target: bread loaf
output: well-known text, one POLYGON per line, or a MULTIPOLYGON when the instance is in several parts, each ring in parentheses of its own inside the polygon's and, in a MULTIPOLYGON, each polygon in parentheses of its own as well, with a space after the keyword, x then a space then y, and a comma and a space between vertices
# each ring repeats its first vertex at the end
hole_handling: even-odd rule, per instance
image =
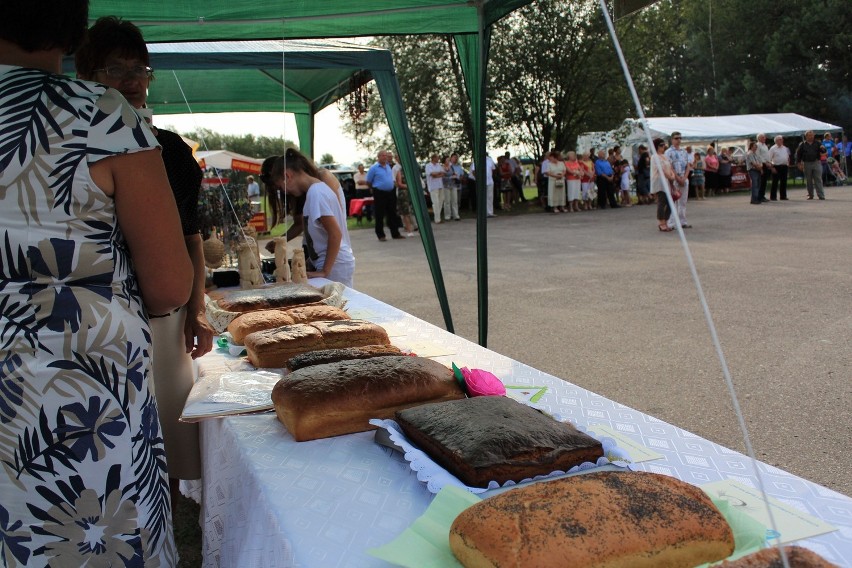
POLYGON ((392 418, 397 410, 426 402, 460 399, 464 394, 450 369, 430 359, 408 356, 389 356, 369 359, 344 361, 306 367, 295 371, 279 380, 272 392, 272 399, 278 418, 297 441, 304 441, 375 429, 367 421, 373 418, 392 418))
POLYGON ((253 332, 300 323, 308 323, 314 321, 326 321, 352 319, 345 311, 339 308, 322 304, 314 304, 287 308, 260 310, 243 313, 232 321, 227 328, 236 344, 243 344, 245 336, 253 332))
MULTIPOLYGON (((717 568, 783 568, 783 563, 777 548, 773 547, 749 555, 734 561, 726 561, 718 565, 717 568)), ((825 560, 814 552, 799 546, 785 546, 784 548, 790 568, 839 568, 838 566, 825 560)))
POLYGON ((336 349, 327 349, 305 353, 292 358, 288 361, 287 368, 291 371, 310 366, 330 363, 347 360, 364 359, 387 356, 402 355, 401 350, 393 345, 369 345, 362 347, 356 347, 336 349))
POLYGON ((491 480, 501 484, 549 474, 555 471, 566 471, 585 462, 594 462, 603 455, 602 444, 592 437, 580 432, 569 423, 562 423, 528 406, 505 397, 487 396, 437 404, 424 405, 398 412, 395 419, 410 440, 439 464, 468 486, 487 487, 491 480))
POLYGON ((536 483, 511 490, 482 501, 463 511, 452 524, 449 539, 452 552, 466 568, 496 567, 507 568, 692 568, 702 563, 722 560, 734 552, 734 537, 727 522, 706 494, 698 488, 668 476, 643 472, 624 471, 592 473, 536 483))
POLYGON ((249 361, 255 366, 261 368, 284 368, 292 357, 308 352, 322 349, 391 344, 386 332, 381 326, 362 320, 341 320, 339 321, 319 321, 303 324, 295 324, 251 333, 244 338, 249 361))
POLYGON ((317 289, 305 284, 285 283, 279 283, 273 286, 226 292, 217 302, 218 306, 222 309, 233 312, 245 312, 266 309, 292 306, 320 302, 325 296, 317 289))

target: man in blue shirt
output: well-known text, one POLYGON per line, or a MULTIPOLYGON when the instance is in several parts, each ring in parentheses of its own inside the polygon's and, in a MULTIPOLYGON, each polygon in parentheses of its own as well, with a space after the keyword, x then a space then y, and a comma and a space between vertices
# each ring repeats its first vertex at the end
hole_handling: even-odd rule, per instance
POLYGON ((393 239, 402 239, 406 238, 399 233, 399 221, 397 213, 397 201, 393 176, 390 164, 391 155, 388 151, 380 150, 377 156, 378 161, 369 168, 366 180, 374 199, 375 225, 375 231, 379 241, 386 241, 384 229, 384 222, 386 217, 389 230, 393 239))
POLYGON ((614 172, 612 166, 606 158, 606 150, 600 150, 596 161, 594 167, 596 178, 596 183, 598 190, 598 209, 605 209, 608 200, 611 208, 620 208, 616 200, 614 188, 614 172))

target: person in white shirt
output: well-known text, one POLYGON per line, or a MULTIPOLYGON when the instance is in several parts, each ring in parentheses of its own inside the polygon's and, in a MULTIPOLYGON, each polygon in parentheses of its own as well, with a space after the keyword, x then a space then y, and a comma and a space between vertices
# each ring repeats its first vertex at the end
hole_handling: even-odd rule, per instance
POLYGON ((771 170, 771 161, 768 148, 765 142, 766 138, 765 134, 761 133, 757 135, 757 147, 756 154, 758 158, 763 165, 760 182, 759 199, 762 203, 768 201, 766 197, 766 190, 769 177, 771 170))
POLYGON ((287 194, 297 198, 305 195, 303 214, 304 222, 304 246, 306 250, 306 260, 309 264, 308 276, 326 278, 353 288, 353 280, 355 261, 347 228, 345 212, 335 191, 321 180, 319 171, 309 159, 293 148, 288 148, 284 156, 278 158, 273 167, 271 175, 273 183, 284 189, 287 194))
POLYGON ((443 179, 445 174, 444 165, 440 162, 438 154, 432 153, 430 163, 426 164, 425 171, 427 186, 430 195, 434 217, 434 221, 437 225, 441 223, 441 216, 444 205, 444 194, 445 192, 443 179))
POLYGON ((259 185, 251 175, 246 178, 247 184, 247 196, 252 212, 255 213, 260 210, 260 189, 259 185))
MULTIPOLYGON (((496 217, 493 208, 493 199, 494 183, 493 174, 496 167, 494 162, 490 156, 486 155, 485 160, 486 205, 486 209, 487 217, 496 217)), ((475 159, 470 168, 470 177, 475 179, 475 159)))
POLYGON ((772 178, 772 183, 770 193, 770 200, 774 201, 779 197, 778 192, 780 186, 780 200, 788 200, 786 191, 787 185, 788 173, 791 155, 789 150, 784 144, 782 135, 775 136, 775 144, 769 150, 769 155, 772 178))

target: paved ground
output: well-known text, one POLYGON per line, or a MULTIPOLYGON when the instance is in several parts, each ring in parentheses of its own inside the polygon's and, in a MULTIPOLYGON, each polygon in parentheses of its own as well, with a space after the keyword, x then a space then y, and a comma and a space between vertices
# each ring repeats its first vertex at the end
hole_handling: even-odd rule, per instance
MULTIPOLYGON (((501 217, 488 221, 490 292, 489 348, 742 452, 744 445, 677 234, 657 232, 654 207, 636 206, 627 209, 556 215, 542 213, 501 217)), ((852 497, 852 383, 850 379, 850 302, 852 243, 852 188, 829 188, 827 201, 805 201, 804 190, 792 190, 790 201, 751 206, 744 192, 688 204, 688 239, 722 343, 758 457, 852 497)), ((372 230, 354 230, 351 236, 357 260, 355 288, 442 327, 443 320, 419 239, 378 242, 372 230)), ((457 334, 477 342, 475 220, 433 225, 457 334)))

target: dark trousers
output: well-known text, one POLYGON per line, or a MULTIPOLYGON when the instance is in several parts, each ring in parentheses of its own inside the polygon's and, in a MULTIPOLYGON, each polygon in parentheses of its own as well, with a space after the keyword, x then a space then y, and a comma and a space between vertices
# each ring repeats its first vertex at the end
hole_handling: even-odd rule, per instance
POLYGON ((660 225, 668 221, 671 214, 671 209, 665 192, 661 191, 656 193, 657 207, 657 219, 660 225))
POLYGON ((748 172, 750 178, 751 186, 751 203, 761 203, 760 192, 760 185, 762 176, 760 171, 755 169, 749 169, 748 172))
POLYGON ((770 199, 775 200, 778 196, 777 191, 780 185, 780 199, 787 199, 787 195, 786 191, 787 187, 788 171, 788 165, 779 165, 775 167, 775 173, 772 174, 772 183, 770 193, 770 199))
POLYGON ((602 176, 596 176, 596 183, 598 190, 598 209, 606 209, 607 200, 612 208, 619 207, 616 200, 614 190, 613 182, 602 176))
POLYGON ((523 188, 523 182, 521 177, 517 176, 512 176, 512 186, 517 193, 519 198, 520 202, 525 202, 527 201, 524 195, 523 188))
POLYGON ((768 182, 771 172, 765 166, 760 175, 760 180, 759 199, 763 201, 766 197, 766 193, 768 182))
POLYGON ((392 237, 400 237, 397 210, 397 200, 395 190, 383 191, 374 189, 373 191, 375 214, 376 219, 375 226, 375 231, 378 238, 385 238, 384 225, 385 218, 392 237))

